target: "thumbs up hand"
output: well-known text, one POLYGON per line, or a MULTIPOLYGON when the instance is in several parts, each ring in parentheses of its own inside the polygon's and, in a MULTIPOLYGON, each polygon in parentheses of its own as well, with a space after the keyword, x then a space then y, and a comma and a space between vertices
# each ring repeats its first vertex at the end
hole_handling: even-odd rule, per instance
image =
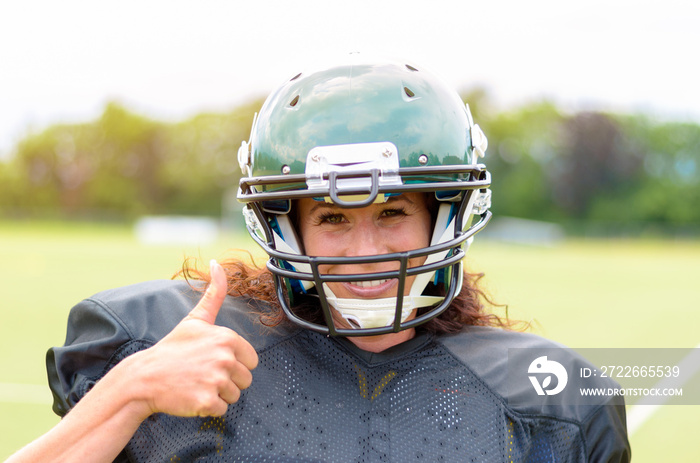
POLYGON ((213 261, 211 267, 211 283, 199 303, 169 334, 152 347, 129 356, 108 372, 54 428, 12 456, 8 462, 80 461, 112 461, 116 458, 144 420, 153 413, 160 412, 178 416, 219 416, 225 413, 229 404, 239 400, 241 390, 251 385, 252 377, 251 370, 257 366, 258 358, 254 349, 247 341, 230 329, 213 324, 227 293, 227 281, 222 267, 213 261))
POLYGON ((142 380, 141 388, 150 413, 161 412, 179 416, 220 416, 226 412, 228 405, 237 401, 242 390, 250 386, 252 379, 251 370, 257 366, 258 358, 254 348, 244 339, 229 328, 213 325, 227 293, 227 280, 223 269, 217 262, 211 261, 211 283, 197 305, 172 331, 153 347, 133 355, 132 367, 137 369, 135 377, 142 380))

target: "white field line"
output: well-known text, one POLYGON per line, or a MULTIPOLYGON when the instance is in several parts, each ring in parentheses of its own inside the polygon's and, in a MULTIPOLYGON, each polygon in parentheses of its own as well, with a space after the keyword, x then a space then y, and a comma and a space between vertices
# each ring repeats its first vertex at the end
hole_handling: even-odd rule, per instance
POLYGON ((0 383, 0 403, 11 403, 30 404, 49 405, 53 403, 53 398, 48 385, 23 384, 19 383, 0 383))
MULTIPOLYGON (((627 410, 627 421, 628 435, 631 436, 651 418, 661 406, 671 399, 671 396, 660 397, 657 396, 653 397, 645 397, 627 410)), ((700 371, 700 343, 694 348, 677 364, 680 370, 683 374, 683 379, 675 378, 671 377, 667 378, 663 378, 652 387, 657 388, 679 388, 683 386, 684 382, 690 379, 700 371)))

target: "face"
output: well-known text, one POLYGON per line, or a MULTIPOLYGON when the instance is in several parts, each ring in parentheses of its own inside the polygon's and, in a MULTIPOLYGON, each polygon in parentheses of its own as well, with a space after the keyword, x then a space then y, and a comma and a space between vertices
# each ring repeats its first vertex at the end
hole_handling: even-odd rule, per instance
MULTIPOLYGON (((389 198, 385 203, 376 203, 363 208, 345 208, 307 198, 298 201, 298 224, 302 242, 307 255, 336 257, 371 256, 419 249, 429 245, 431 230, 431 216, 426 195, 421 193, 406 193, 389 198)), ((369 299, 397 297, 398 279, 357 282, 339 282, 329 283, 329 287, 338 298, 369 299)), ((348 265, 328 265, 320 267, 321 273, 337 275, 380 272, 399 269, 399 261, 348 265)), ((426 260, 425 256, 409 260, 409 267, 419 266, 426 260)), ((407 295, 415 276, 407 277, 403 295, 407 295)))

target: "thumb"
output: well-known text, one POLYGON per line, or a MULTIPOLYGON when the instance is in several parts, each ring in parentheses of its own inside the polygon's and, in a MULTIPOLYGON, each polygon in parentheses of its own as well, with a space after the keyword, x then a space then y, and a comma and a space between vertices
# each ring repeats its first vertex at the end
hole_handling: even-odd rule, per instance
POLYGON ((211 281, 203 296, 187 317, 189 319, 198 319, 212 325, 214 324, 220 308, 227 294, 227 279, 224 271, 220 264, 214 260, 210 260, 210 273, 211 281))

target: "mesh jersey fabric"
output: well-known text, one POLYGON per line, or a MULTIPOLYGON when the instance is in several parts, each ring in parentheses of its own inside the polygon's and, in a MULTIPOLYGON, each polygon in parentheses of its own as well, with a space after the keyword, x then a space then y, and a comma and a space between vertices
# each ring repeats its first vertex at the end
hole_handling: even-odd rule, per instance
MULTIPOLYGON (((284 328, 265 330, 257 324, 244 303, 229 297, 216 323, 231 327, 250 341, 259 353, 259 365, 253 373, 253 384, 222 418, 180 418, 158 413, 145 420, 121 456, 135 462, 195 461, 250 462, 314 461, 335 462, 443 461, 448 462, 543 462, 629 461, 629 449, 624 430, 624 413, 616 403, 573 408, 554 405, 545 410, 535 407, 511 408, 507 402, 503 376, 499 374, 497 344, 513 346, 547 342, 538 337, 475 327, 455 336, 422 335, 377 355, 356 349, 348 340, 330 338, 311 331, 284 328)), ((198 295, 181 282, 155 282, 103 293, 77 305, 70 315, 66 346, 50 350, 47 364, 57 412, 62 414, 75 404, 101 376, 125 357, 150 346, 170 331, 196 303, 198 295)))

